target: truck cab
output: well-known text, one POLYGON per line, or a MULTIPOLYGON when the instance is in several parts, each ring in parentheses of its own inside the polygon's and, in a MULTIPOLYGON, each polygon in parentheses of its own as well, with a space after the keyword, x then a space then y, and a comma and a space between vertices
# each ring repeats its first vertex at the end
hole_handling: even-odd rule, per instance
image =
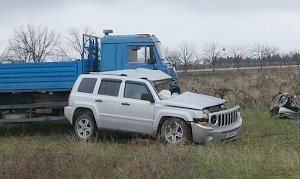
MULTIPOLYGON (((161 43, 156 36, 148 34, 126 35, 110 35, 112 32, 112 30, 104 30, 104 35, 97 44, 100 44, 98 48, 99 48, 98 60, 99 64, 96 70, 92 70, 102 72, 116 70, 132 69, 143 68, 162 71, 172 77, 171 91, 179 92, 178 83, 178 77, 175 69, 171 63, 166 59, 161 43)), ((85 36, 90 37, 85 34, 83 39, 87 38, 85 36)), ((90 45, 86 46, 90 49, 90 45)), ((84 43, 88 41, 86 40, 84 43)))

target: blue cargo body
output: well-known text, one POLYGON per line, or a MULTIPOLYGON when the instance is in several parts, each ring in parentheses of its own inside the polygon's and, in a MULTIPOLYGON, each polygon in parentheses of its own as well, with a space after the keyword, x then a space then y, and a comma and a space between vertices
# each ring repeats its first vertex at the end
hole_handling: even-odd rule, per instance
POLYGON ((172 88, 177 87, 177 75, 174 68, 166 59, 159 41, 156 37, 147 34, 133 35, 106 35, 102 38, 83 34, 83 52, 80 60, 69 62, 53 62, 31 63, 5 64, 0 64, 0 93, 42 92, 61 92, 59 91, 69 92, 78 76, 85 73, 94 72, 143 68, 160 70, 172 76, 173 78, 173 83, 172 88))
POLYGON ((63 91, 70 91, 76 79, 79 75, 83 73, 83 66, 81 61, 76 61, 72 62, 46 62, 40 63, 6 64, 0 64, 0 92, 40 92, 63 91))

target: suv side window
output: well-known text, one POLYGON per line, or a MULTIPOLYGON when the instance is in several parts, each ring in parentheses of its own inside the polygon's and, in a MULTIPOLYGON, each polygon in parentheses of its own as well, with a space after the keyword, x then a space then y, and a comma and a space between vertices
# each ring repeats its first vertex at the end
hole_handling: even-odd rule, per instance
POLYGON ((98 94, 102 95, 113 96, 117 97, 119 93, 120 85, 122 81, 121 80, 107 79, 102 79, 100 85, 98 92, 98 94))
POLYGON ((148 88, 145 84, 141 83, 131 82, 126 82, 125 85, 124 98, 138 99, 141 100, 141 95, 144 94, 148 94, 152 95, 151 94, 148 88))
POLYGON ((93 93, 94 88, 97 80, 97 78, 83 78, 81 81, 77 91, 79 92, 88 93, 93 93))

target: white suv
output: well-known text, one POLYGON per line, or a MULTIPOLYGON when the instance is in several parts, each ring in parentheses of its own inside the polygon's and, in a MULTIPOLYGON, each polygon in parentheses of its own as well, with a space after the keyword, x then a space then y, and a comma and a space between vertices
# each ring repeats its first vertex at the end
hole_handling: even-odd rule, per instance
POLYGON ((225 109, 224 105, 225 101, 221 99, 210 96, 188 92, 181 94, 172 94, 168 91, 171 80, 170 76, 158 70, 139 69, 135 70, 125 70, 96 73, 80 75, 74 85, 69 100, 69 105, 64 108, 66 118, 73 124, 76 133, 81 140, 88 140, 92 138, 97 130, 104 129, 123 131, 145 134, 158 137, 163 141, 171 143, 183 143, 187 141, 192 141, 196 143, 203 143, 215 141, 228 141, 236 139, 242 123, 239 105, 230 109, 225 109))

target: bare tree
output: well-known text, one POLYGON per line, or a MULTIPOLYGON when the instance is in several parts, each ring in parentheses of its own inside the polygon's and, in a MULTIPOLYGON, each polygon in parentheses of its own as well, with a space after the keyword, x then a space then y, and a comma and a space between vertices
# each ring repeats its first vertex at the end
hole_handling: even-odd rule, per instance
POLYGON ((212 65, 213 69, 214 72, 215 69, 216 62, 218 58, 219 57, 220 57, 222 53, 225 49, 220 43, 216 41, 211 41, 213 42, 208 42, 204 44, 203 49, 203 53, 210 61, 212 65))
POLYGON ((293 57, 291 57, 293 61, 297 63, 298 67, 300 66, 300 51, 298 50, 294 50, 296 51, 291 52, 291 56, 293 57))
POLYGON ((0 64, 3 60, 4 56, 4 51, 1 50, 2 45, 3 47, 4 42, 0 42, 0 51, 1 49, 0 54, 0 64))
POLYGON ((265 55, 264 59, 265 58, 268 60, 269 64, 269 66, 271 66, 271 62, 274 61, 274 57, 278 55, 279 55, 280 51, 280 49, 278 47, 274 46, 266 46, 265 48, 264 57, 265 55))
POLYGON ((72 52, 71 53, 75 52, 75 53, 80 55, 81 58, 83 51, 82 47, 83 43, 82 35, 85 34, 93 34, 89 29, 88 27, 87 27, 82 30, 81 30, 77 28, 73 27, 74 28, 70 28, 67 32, 68 33, 66 38, 67 42, 67 46, 71 49, 72 52))
POLYGON ((1 59, 2 63, 21 63, 28 62, 29 57, 28 53, 25 53, 25 52, 21 50, 16 48, 14 50, 12 47, 8 46, 9 47, 6 47, 1 55, 1 59))
POLYGON ((167 47, 165 49, 164 47, 164 52, 166 57, 168 61, 172 63, 172 64, 176 66, 176 65, 180 64, 179 56, 180 58, 180 56, 178 51, 173 49, 171 49, 167 47))
POLYGON ((238 45, 234 45, 229 47, 229 55, 233 58, 236 68, 238 68, 239 70, 241 63, 242 63, 244 58, 245 58, 247 51, 247 50, 246 46, 238 45))
POLYGON ((0 57, 0 64, 5 62, 5 56, 4 52, 1 52, 0 57))
POLYGON ((173 63, 172 59, 173 60, 171 57, 173 52, 173 50, 172 50, 168 47, 164 47, 163 49, 165 56, 167 59, 169 61, 173 63))
POLYGON ((9 47, 8 49, 11 60, 19 62, 40 62, 44 61, 47 57, 51 55, 59 41, 59 37, 54 31, 50 31, 47 27, 36 26, 28 24, 27 26, 20 26, 19 28, 15 29, 14 33, 13 38, 9 40, 9 47))
POLYGON ((263 60, 267 55, 268 47, 264 44, 256 43, 258 44, 254 44, 250 50, 250 52, 254 58, 255 58, 260 62, 260 66, 262 69, 263 65, 263 60))
POLYGON ((172 51, 169 47, 163 47, 163 51, 166 57, 170 56, 169 55, 172 51))
MULTIPOLYGON (((285 66, 289 60, 291 58, 289 54, 285 53, 282 53, 281 61, 283 62, 283 66, 285 66)), ((282 65, 280 61, 280 69, 282 65)))
POLYGON ((14 50, 13 50, 9 47, 7 47, 1 55, 1 61, 4 63, 21 63, 27 60, 27 56, 21 53, 21 51, 16 49, 14 50))
POLYGON ((191 64, 197 59, 196 46, 192 43, 187 42, 183 42, 178 45, 177 50, 172 53, 172 59, 173 57, 174 61, 178 61, 183 67, 184 72, 187 72, 188 69, 191 64))

